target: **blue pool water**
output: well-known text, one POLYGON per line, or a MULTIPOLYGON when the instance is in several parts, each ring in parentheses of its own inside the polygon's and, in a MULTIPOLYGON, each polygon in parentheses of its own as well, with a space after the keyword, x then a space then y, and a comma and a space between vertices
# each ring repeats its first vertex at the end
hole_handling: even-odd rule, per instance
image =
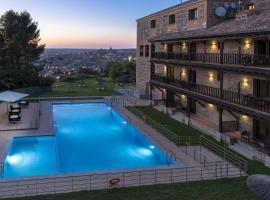
POLYGON ((55 123, 55 136, 33 137, 14 138, 5 161, 3 177, 9 178, 26 176, 43 175, 47 175, 61 173, 84 172, 89 172, 101 170, 126 169, 135 168, 165 166, 174 164, 165 153, 146 138, 130 124, 126 122, 123 118, 110 107, 103 103, 84 103, 82 104, 57 104, 53 105, 53 115, 55 123))

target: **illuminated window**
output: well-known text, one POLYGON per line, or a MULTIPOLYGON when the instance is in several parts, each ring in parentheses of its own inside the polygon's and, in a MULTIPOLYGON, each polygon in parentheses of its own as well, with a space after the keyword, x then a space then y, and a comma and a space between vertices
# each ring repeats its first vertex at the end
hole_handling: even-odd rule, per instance
POLYGON ((194 9, 192 9, 188 11, 188 19, 191 20, 198 19, 198 9, 196 8, 194 9))

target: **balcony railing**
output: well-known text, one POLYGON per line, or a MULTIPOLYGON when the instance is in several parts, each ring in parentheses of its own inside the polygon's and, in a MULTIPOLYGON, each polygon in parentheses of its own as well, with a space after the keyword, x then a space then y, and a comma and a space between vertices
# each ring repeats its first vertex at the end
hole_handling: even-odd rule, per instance
POLYGON ((243 106, 269 113, 270 111, 270 99, 261 98, 248 95, 241 94, 234 92, 226 90, 221 91, 219 88, 216 88, 208 86, 195 83, 188 82, 162 76, 156 75, 152 75, 152 80, 154 80, 165 83, 174 85, 175 86, 191 91, 204 95, 208 96, 222 100, 237 104, 243 106))
POLYGON ((194 61, 206 63, 217 63, 222 64, 241 65, 270 65, 270 56, 266 55, 246 54, 230 54, 210 53, 198 53, 194 54, 174 53, 156 52, 152 54, 152 58, 157 59, 177 60, 188 61, 194 61))

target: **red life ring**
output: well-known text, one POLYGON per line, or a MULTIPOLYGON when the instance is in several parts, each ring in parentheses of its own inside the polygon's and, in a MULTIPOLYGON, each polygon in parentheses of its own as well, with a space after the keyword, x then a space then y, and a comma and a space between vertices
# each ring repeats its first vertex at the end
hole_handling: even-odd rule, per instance
POLYGON ((147 122, 146 121, 146 117, 144 115, 142 118, 143 123, 147 122))
POLYGON ((119 183, 121 181, 120 178, 113 178, 109 180, 110 185, 115 185, 119 183))

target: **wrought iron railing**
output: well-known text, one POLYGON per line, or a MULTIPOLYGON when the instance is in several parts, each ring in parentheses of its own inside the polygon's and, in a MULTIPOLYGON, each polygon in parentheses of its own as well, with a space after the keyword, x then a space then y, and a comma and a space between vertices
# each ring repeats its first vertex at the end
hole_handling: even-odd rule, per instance
POLYGON ((157 59, 177 60, 190 61, 196 61, 206 63, 218 63, 222 64, 243 65, 264 65, 267 67, 270 63, 270 57, 269 55, 249 54, 230 54, 210 53, 190 53, 192 54, 184 53, 172 53, 160 52, 156 52, 152 54, 152 58, 157 59))
POLYGON ((251 108, 265 112, 270 112, 270 100, 249 95, 241 94, 234 92, 226 90, 221 91, 219 88, 216 88, 208 86, 190 82, 183 81, 175 79, 157 75, 152 75, 151 79, 157 81, 174 85, 187 90, 219 99, 233 103, 243 106, 251 108))

